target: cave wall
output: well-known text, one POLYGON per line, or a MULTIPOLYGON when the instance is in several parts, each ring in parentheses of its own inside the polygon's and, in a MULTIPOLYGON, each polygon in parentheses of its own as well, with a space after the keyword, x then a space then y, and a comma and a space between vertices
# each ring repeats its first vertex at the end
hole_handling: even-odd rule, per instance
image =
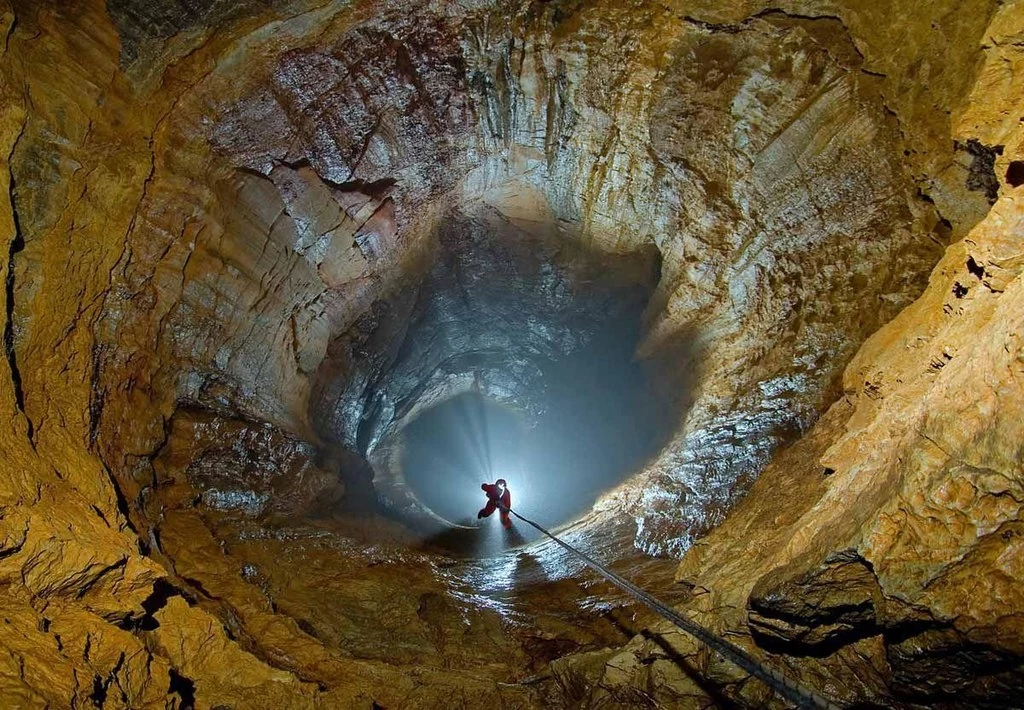
POLYGON ((145 177, 146 145, 129 127, 120 135, 105 122, 91 134, 87 113, 69 111, 69 105, 93 106, 100 87, 117 81, 116 36, 83 18, 80 34, 41 33, 37 50, 55 57, 78 57, 84 65, 29 60, 31 53, 15 36, 15 14, 4 3, 3 119, 5 206, 2 217, 9 258, 4 261, 5 347, 2 406, 10 425, 3 428, 4 459, 0 546, 3 586, 3 693, 8 704, 25 706, 88 697, 92 676, 133 675, 132 698, 140 704, 163 702, 169 683, 169 663, 152 657, 137 638, 117 623, 140 609, 163 570, 139 552, 137 540, 119 509, 117 491, 103 462, 88 453, 89 385, 94 338, 86 324, 94 318, 110 267, 116 259, 127 222, 125 215, 102 216, 103 190, 116 199, 135 200, 145 177), (33 174, 41 184, 35 211, 23 213, 17 193, 14 164, 28 154, 34 169, 20 177, 27 184, 33 174), (26 291, 52 293, 52 307, 33 313, 27 303, 16 298, 19 273, 26 291), (88 139, 115 147, 100 161, 101 152, 75 150, 88 139), (57 234, 59 259, 41 258, 43 242, 57 234), (29 270, 17 256, 35 253, 40 268, 29 270), (92 207, 73 216, 60 207, 69 203, 92 207), (26 81, 26 67, 33 68, 33 82, 26 81), (35 78, 52 88, 41 92, 35 78))
MULTIPOLYGON (((675 577, 694 594, 686 607, 692 617, 762 653, 780 670, 844 702, 870 702, 883 707, 1008 707, 1017 705, 1021 686, 1019 532, 1021 467, 1019 402, 1021 385, 1020 222, 1019 188, 1010 166, 1020 159, 1022 132, 1013 108, 1020 93, 1020 5, 1003 7, 988 27, 978 82, 956 116, 953 135, 1000 147, 993 174, 999 177, 999 199, 966 237, 950 246, 930 277, 925 294, 867 340, 844 371, 843 395, 802 439, 776 456, 725 522, 701 540, 685 555, 675 577)), ((703 690, 668 668, 668 658, 679 657, 706 683, 747 705, 768 702, 764 687, 743 683, 743 674, 699 650, 693 641, 663 623, 654 628, 669 645, 640 634, 624 647, 559 660, 556 673, 587 702, 633 701, 653 686, 658 701, 698 704, 703 690)))
MULTIPOLYGON (((317 559, 351 572, 309 576, 297 591, 286 582, 307 572, 283 566, 262 583, 244 565, 270 569, 300 548, 285 538, 245 547, 258 528, 249 517, 196 512, 187 467, 192 408, 245 437, 269 424, 278 438, 320 445, 310 411, 315 373, 334 352, 338 378, 351 372, 343 334, 420 264, 446 207, 480 202, 519 222, 540 214, 593 248, 615 255, 656 244, 664 274, 643 354, 669 362, 667 380, 686 383, 688 417, 673 444, 637 479, 602 502, 590 524, 611 526, 614 549, 680 553, 717 522, 774 452, 844 392, 816 429, 766 469, 733 516, 689 553, 678 576, 702 590, 691 607, 717 624, 782 645, 798 675, 850 697, 931 698, 966 688, 977 697, 1014 682, 942 675, 942 689, 926 687, 934 665, 959 668, 976 648, 1006 666, 1019 652, 1014 624, 1019 464, 1012 394, 1019 384, 1016 212, 1006 181, 991 213, 992 178, 1021 156, 1013 106, 1020 3, 949 3, 785 3, 768 11, 756 1, 689 7, 560 2, 425 6, 418 15, 369 3, 221 7, 155 19, 131 4, 3 2, 2 110, 5 353, 0 369, 0 405, 4 410, 0 559, 4 619, 1 693, 23 705, 87 703, 99 696, 128 705, 274 698, 278 704, 398 702, 415 687, 423 704, 467 692, 489 701, 538 699, 531 688, 506 688, 466 670, 509 657, 500 675, 512 681, 531 660, 503 642, 500 616, 488 611, 470 624, 478 652, 434 653, 464 608, 435 608, 452 588, 427 559, 410 559, 400 571, 337 544, 317 559), (335 617, 351 614, 401 578, 417 582, 393 600, 411 631, 405 656, 351 655, 352 629, 310 616, 318 586, 347 589, 335 617), (801 600, 818 576, 858 582, 871 609, 838 621, 801 600), (970 235, 948 249, 923 297, 866 343, 840 380, 840 371, 864 339, 914 300, 948 240, 970 235), (808 637, 851 641, 824 661, 801 656, 808 637), (964 597, 979 575, 999 587, 964 597), (863 681, 863 655, 875 660, 878 674, 863 681), (794 501, 776 513, 780 486, 794 501)), ((612 666, 637 658, 637 673, 615 676, 624 691, 652 682, 659 693, 705 694, 672 673, 649 643, 638 638, 612 666)), ((764 692, 703 659, 700 671, 758 702, 764 692)), ((564 691, 587 668, 606 673, 602 662, 569 658, 557 670, 564 691)), ((395 556, 409 540, 378 520, 395 556)), ((593 635, 573 642, 586 649, 607 640, 593 635)), ((549 640, 571 632, 547 620, 549 640)), ((322 544, 306 529, 302 550, 322 544)))
MULTIPOLYGON (((767 655, 778 669, 845 702, 872 702, 885 707, 1008 707, 1017 702, 1021 688, 1020 608, 1020 418, 1014 408, 1021 388, 1020 311, 1020 211, 1013 192, 1001 199, 966 239, 950 248, 934 272, 926 294, 868 340, 845 372, 845 392, 806 436, 773 459, 746 496, 719 527, 697 542, 684 558, 675 578, 694 593, 686 608, 694 618, 767 655)), ((654 665, 667 659, 663 646, 639 635, 624 648, 558 661, 565 686, 580 688, 589 702, 631 699, 653 684, 664 702, 695 702, 702 693, 689 678, 656 676, 654 665)), ((653 629, 711 685, 752 705, 767 701, 764 689, 743 683, 743 675, 700 651, 692 641, 663 623, 653 629)), ((1019 146, 1019 135, 998 137, 1019 146)))
MULTIPOLYGON (((688 420, 644 481, 620 498, 640 522, 639 546, 653 553, 681 552, 698 532, 713 525, 781 441, 810 424, 834 395, 840 367, 864 338, 910 301, 952 230, 907 173, 904 161, 916 141, 886 103, 886 80, 872 71, 840 19, 771 12, 705 20, 663 9, 521 5, 449 13, 428 5, 418 14, 324 7, 297 14, 257 14, 226 31, 199 33, 191 50, 165 70, 164 84, 181 81, 155 144, 158 159, 116 293, 145 304, 144 288, 155 289, 157 317, 129 303, 110 302, 109 341, 139 340, 130 364, 113 348, 99 373, 133 371, 135 381, 152 382, 147 426, 96 426, 107 457, 156 449, 175 400, 238 410, 311 438, 311 410, 332 408, 309 373, 320 367, 319 383, 362 378, 354 349, 363 339, 340 338, 371 303, 394 294, 399 272, 413 270, 450 205, 487 204, 513 220, 538 219, 564 225, 564 236, 613 255, 655 244, 662 255, 662 278, 643 354, 666 358, 688 420), (185 269, 181 284, 154 287, 150 272, 175 274, 185 269)), ((339 390, 346 418, 356 423, 380 405, 374 379, 339 390)), ((144 402, 137 387, 124 392, 113 382, 103 384, 104 410, 115 420, 129 407, 140 424, 144 402)), ((143 488, 149 475, 143 460, 134 476, 143 488)))

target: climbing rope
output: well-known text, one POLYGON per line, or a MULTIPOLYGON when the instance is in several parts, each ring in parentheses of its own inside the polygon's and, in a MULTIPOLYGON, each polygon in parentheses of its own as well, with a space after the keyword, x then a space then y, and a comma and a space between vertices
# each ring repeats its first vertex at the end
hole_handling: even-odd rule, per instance
POLYGON ((762 681, 796 706, 808 710, 840 710, 840 706, 762 663, 742 649, 717 635, 696 622, 680 614, 663 602, 606 568, 578 549, 565 542, 538 524, 499 503, 498 507, 533 527, 562 547, 579 558, 589 567, 609 582, 629 594, 684 631, 697 639, 740 668, 762 681))

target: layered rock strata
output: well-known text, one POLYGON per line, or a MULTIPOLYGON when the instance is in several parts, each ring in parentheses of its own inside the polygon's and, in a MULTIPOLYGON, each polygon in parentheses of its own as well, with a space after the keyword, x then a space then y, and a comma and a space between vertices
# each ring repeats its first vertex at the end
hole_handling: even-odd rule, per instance
MULTIPOLYGON (((451 309, 455 325, 406 331, 429 303, 455 222, 558 240, 566 246, 549 261, 584 251, 600 266, 656 258, 660 270, 638 350, 673 398, 678 423, 659 454, 565 533, 809 685, 845 701, 890 704, 1011 705, 1020 691, 1020 340, 1020 125, 1021 3, 718 3, 434 2, 412 10, 385 2, 216 3, 212 9, 84 0, 71 3, 0 3, 0 136, 3 146, 4 329, 0 487, 0 696, 11 707, 277 707, 670 704, 705 707, 716 697, 755 707, 777 703, 766 690, 663 627, 632 636, 653 619, 622 612, 626 601, 577 575, 578 566, 541 544, 486 564, 451 560, 426 545, 378 501, 369 459, 404 417, 484 371, 492 391, 526 412, 532 403, 501 368, 466 355, 495 340, 473 309, 451 309), (432 379, 446 362, 449 386, 432 379)), ((498 349, 574 352, 589 326, 564 331, 526 295, 518 312, 536 314, 527 338, 498 349)), ((459 249, 469 267, 491 257, 470 238, 459 249)))

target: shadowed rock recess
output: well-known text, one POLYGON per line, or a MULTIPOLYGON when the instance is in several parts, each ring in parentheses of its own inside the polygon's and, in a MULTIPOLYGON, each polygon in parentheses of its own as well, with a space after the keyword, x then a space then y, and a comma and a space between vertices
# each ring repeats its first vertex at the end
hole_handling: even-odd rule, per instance
POLYGON ((562 550, 522 529, 476 524, 480 482, 506 474, 516 507, 775 669, 845 706, 910 708, 1022 707, 1024 668, 1024 1, 602 0, 221 0, 0 0, 0 220, 3 339, 0 378, 0 700, 2 708, 786 708, 772 691, 596 578, 562 550))

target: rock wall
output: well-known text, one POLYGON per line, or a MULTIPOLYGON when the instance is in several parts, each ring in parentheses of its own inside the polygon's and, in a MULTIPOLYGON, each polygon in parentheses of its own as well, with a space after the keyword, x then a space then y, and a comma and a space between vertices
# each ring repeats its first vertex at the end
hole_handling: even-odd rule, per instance
MULTIPOLYGON (((617 618, 578 606, 574 568, 542 546, 488 568, 459 566, 431 552, 375 507, 366 460, 317 424, 376 354, 358 347, 432 263, 446 214, 487 210, 521 229, 537 222, 609 259, 657 247, 662 270, 640 353, 658 364, 682 414, 676 434, 657 459, 606 498, 570 533, 643 576, 643 552, 680 555, 713 528, 685 557, 677 577, 693 586, 689 609, 712 626, 731 630, 811 685, 847 700, 901 703, 1012 701, 1019 689, 1020 416, 1019 185, 1020 3, 720 3, 434 2, 413 10, 384 2, 219 3, 209 11, 120 1, 4 2, 0 6, 0 139, 3 145, 4 333, 0 485, 0 695, 9 706, 385 706, 706 703, 710 691, 753 705, 771 702, 765 691, 670 634, 661 636, 694 665, 699 685, 683 675, 666 650, 617 618)), ((358 391, 345 415, 360 421, 387 387, 358 391)))
MULTIPOLYGON (((1019 523, 1021 493, 1020 402, 1021 374, 1021 208, 1012 166, 1020 159, 1022 133, 1011 107, 1019 93, 1021 54, 1012 47, 1021 30, 1021 6, 1004 6, 987 29, 983 63, 969 101, 958 110, 953 136, 999 147, 994 164, 1000 195, 987 215, 964 239, 948 247, 921 298, 868 339, 844 372, 843 395, 806 436, 774 458, 725 522, 689 550, 676 574, 676 580, 693 591, 688 613, 766 658, 780 670, 845 703, 869 702, 884 707, 1015 707, 1021 690, 1019 523)), ((653 688, 655 700, 697 706, 708 690, 756 706, 769 701, 764 688, 749 684, 728 665, 699 651, 692 641, 663 624, 653 629, 664 641, 641 635, 621 649, 559 660, 557 673, 591 704, 637 697, 653 688), (682 657, 693 672, 689 678, 668 669, 668 659, 682 657)))

